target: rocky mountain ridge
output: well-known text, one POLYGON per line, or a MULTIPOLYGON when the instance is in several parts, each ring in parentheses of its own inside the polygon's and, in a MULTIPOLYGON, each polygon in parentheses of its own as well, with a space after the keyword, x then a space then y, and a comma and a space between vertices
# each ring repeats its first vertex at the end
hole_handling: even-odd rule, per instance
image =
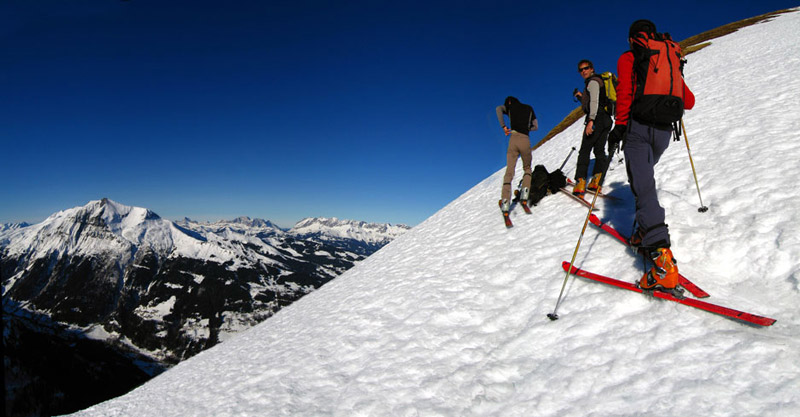
MULTIPOLYGON (((137 364, 146 364, 149 371, 170 366, 249 328, 339 275, 376 250, 375 242, 388 243, 395 234, 379 238, 375 231, 383 226, 372 227, 368 234, 353 233, 351 238, 327 239, 325 233, 307 237, 280 229, 269 221, 242 217, 229 221, 202 223, 187 220, 171 222, 144 208, 125 206, 107 198, 55 213, 39 224, 4 229, 0 234, 0 276, 3 286, 4 318, 13 327, 41 335, 41 326, 31 326, 30 316, 44 316, 64 329, 58 333, 46 332, 51 339, 65 332, 102 343, 119 352, 136 356, 137 364), (360 235, 370 235, 369 243, 358 240, 360 235)), ((11 361, 11 367, 22 371, 33 358, 22 358, 17 362, 11 361)), ((5 340, 23 332, 19 331, 4 335, 4 345, 22 347, 14 340, 5 340)), ((16 381, 23 387, 27 381, 16 381)))

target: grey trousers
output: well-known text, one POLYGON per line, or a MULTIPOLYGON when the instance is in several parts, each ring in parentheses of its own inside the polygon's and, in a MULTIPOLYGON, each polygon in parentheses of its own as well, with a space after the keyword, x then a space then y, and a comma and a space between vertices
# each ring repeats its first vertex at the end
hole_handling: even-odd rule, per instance
POLYGON ((665 223, 665 210, 659 204, 654 176, 654 167, 670 143, 672 131, 653 128, 630 119, 628 132, 624 148, 624 153, 629 183, 634 194, 636 207, 635 220, 640 230, 646 231, 642 242, 643 246, 659 248, 664 247, 668 248, 671 244, 668 229, 665 223))

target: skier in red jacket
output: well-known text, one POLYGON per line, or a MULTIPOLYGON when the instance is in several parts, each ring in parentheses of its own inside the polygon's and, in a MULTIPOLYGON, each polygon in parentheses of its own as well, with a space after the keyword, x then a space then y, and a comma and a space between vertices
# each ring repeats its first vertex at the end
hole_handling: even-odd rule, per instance
MULTIPOLYGON (((678 268, 670 250, 671 242, 665 219, 665 211, 659 204, 654 176, 654 167, 669 145, 674 128, 672 123, 664 123, 664 113, 674 112, 679 105, 674 105, 670 108, 657 107, 647 98, 642 97, 646 77, 655 78, 647 67, 654 61, 645 59, 635 65, 634 44, 636 38, 654 37, 656 33, 655 24, 647 20, 638 20, 632 24, 629 30, 629 42, 631 49, 620 56, 617 66, 618 80, 615 125, 608 138, 612 149, 621 142, 625 157, 628 179, 636 201, 635 226, 630 242, 653 260, 655 266, 642 276, 638 285, 646 289, 674 290, 678 283, 678 268)), ((683 89, 682 107, 677 109, 681 115, 683 110, 693 108, 696 99, 683 80, 682 75, 678 74, 675 79, 679 79, 683 89)))

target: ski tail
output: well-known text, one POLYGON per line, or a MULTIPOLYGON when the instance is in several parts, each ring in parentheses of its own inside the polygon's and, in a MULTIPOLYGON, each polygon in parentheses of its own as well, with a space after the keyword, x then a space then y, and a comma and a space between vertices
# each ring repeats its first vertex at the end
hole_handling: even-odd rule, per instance
POLYGON ((558 190, 587 207, 591 207, 591 203, 584 198, 579 196, 573 195, 571 191, 570 191, 565 188, 561 188, 558 190))
MULTIPOLYGON (((630 247, 629 239, 621 234, 615 229, 609 225, 601 221, 596 215, 592 214, 590 217, 590 222, 604 231, 608 233, 625 245, 630 247)), ((683 275, 679 274, 679 284, 697 298, 708 298, 710 295, 683 275)))
POLYGON ((503 206, 502 201, 501 199, 498 203, 501 210, 506 228, 512 228, 513 224, 510 218, 510 210, 506 211, 502 210, 503 206))

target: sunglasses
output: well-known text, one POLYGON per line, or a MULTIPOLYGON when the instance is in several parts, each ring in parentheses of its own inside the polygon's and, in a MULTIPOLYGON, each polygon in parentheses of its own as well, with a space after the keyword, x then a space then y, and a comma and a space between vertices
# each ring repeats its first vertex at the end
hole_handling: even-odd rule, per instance
POLYGON ((587 66, 586 67, 582 67, 578 69, 579 72, 583 72, 583 71, 591 69, 591 67, 587 66))

